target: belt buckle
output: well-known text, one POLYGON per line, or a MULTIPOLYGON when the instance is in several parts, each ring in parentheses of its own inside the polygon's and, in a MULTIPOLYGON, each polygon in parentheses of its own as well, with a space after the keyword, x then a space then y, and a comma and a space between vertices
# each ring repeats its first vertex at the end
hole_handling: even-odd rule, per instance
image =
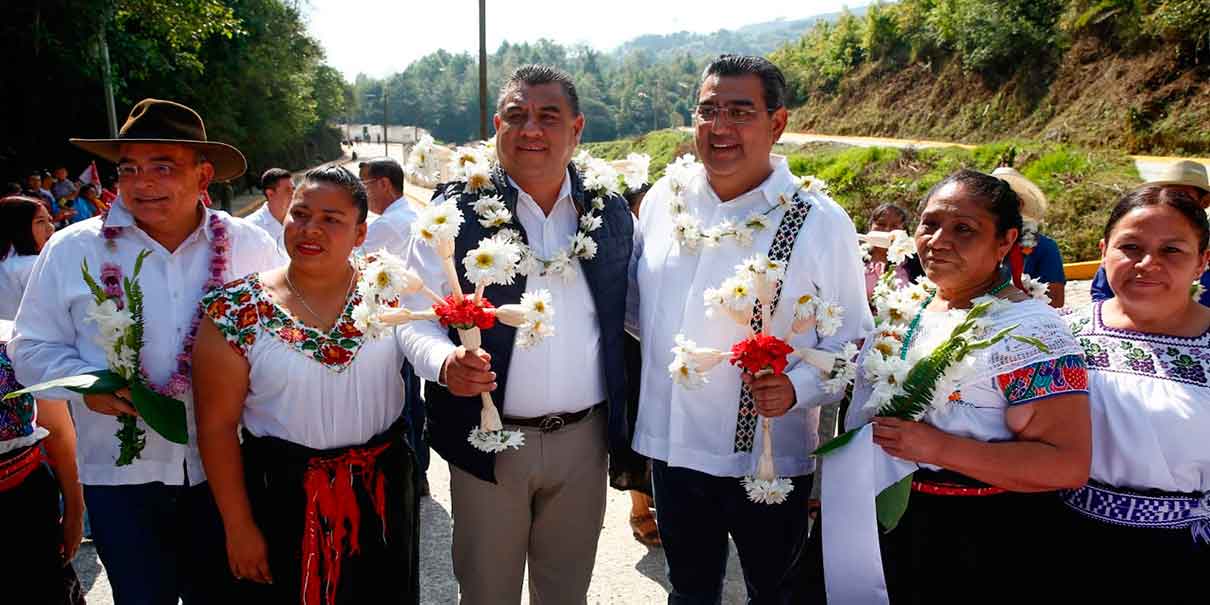
POLYGON ((552 432, 561 429, 566 424, 565 421, 561 415, 550 415, 543 418, 539 424, 539 430, 544 433, 552 432))

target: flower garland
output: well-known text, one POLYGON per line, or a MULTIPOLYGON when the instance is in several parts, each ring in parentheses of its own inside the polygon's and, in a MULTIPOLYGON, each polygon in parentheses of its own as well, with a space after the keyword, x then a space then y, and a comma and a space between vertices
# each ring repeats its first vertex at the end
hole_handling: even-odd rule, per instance
MULTIPOLYGON (((192 355, 197 333, 204 310, 199 307, 192 320, 180 353, 176 355, 177 368, 165 384, 159 385, 150 380, 144 364, 139 360, 139 371, 144 383, 157 393, 172 398, 178 398, 191 389, 192 355)), ((212 234, 208 277, 202 288, 202 295, 223 285, 223 275, 229 265, 230 244, 226 226, 217 213, 211 213, 208 219, 208 226, 212 234)), ((106 295, 113 301, 119 310, 126 306, 120 285, 124 280, 121 267, 115 263, 107 262, 102 265, 101 280, 106 295)), ((121 235, 123 227, 107 227, 102 228, 102 234, 109 252, 116 252, 116 239, 121 235)))
POLYGON ((779 194, 778 205, 763 212, 753 210, 740 223, 728 218, 711 227, 703 228, 701 219, 689 212, 683 196, 692 180, 705 169, 691 154, 684 154, 668 165, 665 172, 673 197, 668 208, 671 214, 673 237, 682 251, 695 254, 704 248, 717 247, 725 241, 734 241, 737 246, 751 247, 756 233, 766 230, 773 225, 768 215, 778 208, 788 208, 793 202, 794 195, 803 189, 809 193, 826 193, 826 186, 824 182, 812 176, 795 177, 795 188, 792 192, 779 194))
POLYGON ((501 230, 499 240, 515 245, 520 253, 518 272, 526 276, 553 274, 570 281, 576 274, 574 260, 588 261, 596 257, 597 243, 590 236, 604 224, 599 214, 605 207, 604 197, 611 195, 619 195, 626 190, 640 187, 647 182, 650 157, 631 153, 627 159, 629 168, 621 172, 605 161, 594 157, 584 150, 580 151, 572 161, 583 177, 582 181, 585 191, 591 195, 590 207, 580 216, 576 234, 569 237, 569 244, 548 259, 540 258, 522 239, 519 232, 509 227, 514 224, 514 217, 492 185, 490 175, 495 163, 494 149, 484 143, 478 147, 459 147, 451 167, 457 181, 464 183, 467 191, 479 192, 481 196, 472 206, 482 227, 501 230))

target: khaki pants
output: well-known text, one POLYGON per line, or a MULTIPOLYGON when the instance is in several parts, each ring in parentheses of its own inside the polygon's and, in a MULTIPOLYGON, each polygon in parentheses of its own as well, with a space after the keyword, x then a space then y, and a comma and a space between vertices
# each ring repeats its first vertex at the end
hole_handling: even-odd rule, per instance
POLYGON ((569 605, 585 603, 604 517, 607 474, 606 415, 600 408, 581 421, 550 433, 524 427, 525 446, 497 454, 495 469, 497 484, 483 481, 450 465, 453 530, 453 565, 464 605, 496 605, 520 602, 524 568, 528 561, 530 601, 532 605, 569 605))

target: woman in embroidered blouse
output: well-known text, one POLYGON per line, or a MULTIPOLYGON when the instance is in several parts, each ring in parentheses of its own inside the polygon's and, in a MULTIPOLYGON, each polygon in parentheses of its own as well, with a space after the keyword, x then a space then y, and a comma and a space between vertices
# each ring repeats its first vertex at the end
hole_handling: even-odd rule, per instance
POLYGON ((209 294, 202 302, 208 319, 200 329, 193 359, 200 453, 224 523, 230 567, 250 602, 293 603, 416 603, 418 592, 415 467, 403 434, 404 391, 400 372, 404 359, 394 331, 381 338, 369 339, 356 328, 351 311, 359 301, 356 267, 351 255, 366 237, 367 196, 358 179, 344 168, 330 167, 308 171, 289 208, 282 235, 291 260, 287 267, 245 277, 209 294), (235 437, 240 424, 245 431, 242 446, 235 437))
MULTIPOLYGON (((914 240, 933 295, 903 319, 917 326, 907 330, 907 360, 936 349, 976 302, 995 301, 986 317, 986 335, 1016 324, 1015 335, 1038 338, 1047 350, 1009 338, 988 349, 973 352, 952 388, 938 389, 933 407, 919 422, 875 416, 872 441, 892 457, 917 464, 908 509, 896 527, 881 537, 883 567, 891 603, 937 603, 972 597, 983 602, 1025 602, 1039 571, 1039 543, 1049 525, 1043 521, 1060 513, 1053 497, 1034 493, 1082 485, 1087 477, 1090 447, 1086 374, 1080 350, 1054 310, 1041 301, 1031 299, 1012 283, 1020 277, 1007 270, 1004 261, 1014 244, 1022 223, 1017 196, 1002 179, 964 169, 942 180, 925 198, 914 240)), ((852 429, 865 423, 870 413, 863 408, 873 388, 859 379, 845 425, 852 429)), ((829 495, 824 484, 824 513, 828 523, 845 524, 845 514, 829 515, 829 495)), ((828 557, 831 543, 824 545, 823 556, 828 557)), ((825 479, 832 470, 825 461, 825 479)), ((876 330, 887 328, 887 317, 876 330)))
POLYGON ((1092 467, 1088 486, 1063 494, 1071 513, 1067 523, 1073 585, 1081 602, 1207 603, 1204 575, 1210 568, 1210 365, 1210 309, 1197 303, 1190 287, 1210 263, 1208 218, 1191 195, 1151 184, 1125 194, 1111 213, 1101 242, 1102 264, 1116 297, 1085 307, 1066 318, 1087 356, 1093 427, 1092 467))
POLYGON ((0 519, 4 520, 4 544, 0 552, 0 593, 16 602, 29 603, 84 605, 84 596, 71 562, 82 540, 84 501, 75 458, 76 435, 65 400, 35 400, 30 394, 3 401, 4 396, 23 387, 17 383, 5 346, 11 335, 13 322, 0 320, 0 519), (60 494, 65 505, 60 516, 60 494))

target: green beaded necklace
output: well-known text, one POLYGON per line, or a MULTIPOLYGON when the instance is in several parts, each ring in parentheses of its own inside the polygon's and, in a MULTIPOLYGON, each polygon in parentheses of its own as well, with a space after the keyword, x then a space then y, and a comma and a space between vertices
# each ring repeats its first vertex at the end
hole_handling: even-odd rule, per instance
MULTIPOLYGON (((914 335, 917 331, 925 310, 927 307, 936 296, 937 290, 933 290, 923 302, 918 313, 911 322, 905 336, 900 352, 900 359, 906 360, 910 344, 914 335)), ((985 295, 990 296, 994 296, 1012 284, 1011 280, 1007 280, 1001 284, 988 291, 985 295)))

